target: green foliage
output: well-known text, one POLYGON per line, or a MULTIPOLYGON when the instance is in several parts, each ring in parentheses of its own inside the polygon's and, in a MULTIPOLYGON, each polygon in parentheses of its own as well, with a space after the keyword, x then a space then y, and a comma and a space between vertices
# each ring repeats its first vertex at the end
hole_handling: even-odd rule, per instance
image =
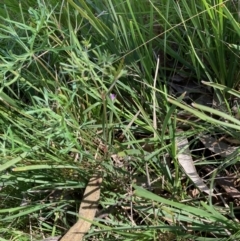
POLYGON ((187 54, 190 56, 196 72, 198 79, 203 78, 202 73, 205 73, 205 80, 207 80, 220 83, 229 87, 236 87, 239 82, 239 72, 238 68, 239 64, 239 54, 232 50, 229 46, 238 42, 239 36, 239 28, 236 28, 236 23, 239 9, 237 9, 237 4, 233 1, 200 1, 197 5, 192 1, 190 4, 189 1, 182 1, 176 4, 176 9, 178 13, 180 21, 183 23, 183 33, 189 44, 190 48, 187 54))
MULTIPOLYGON (((181 182, 184 177, 177 161, 176 136, 179 122, 177 106, 199 117, 205 122, 186 121, 189 127, 183 134, 195 140, 200 133, 205 132, 215 133, 218 125, 222 125, 222 130, 238 137, 231 129, 239 130, 239 120, 226 113, 196 104, 195 109, 182 103, 183 95, 176 100, 169 98, 169 81, 178 74, 201 81, 209 81, 208 85, 221 93, 222 98, 227 102, 230 95, 240 97, 239 91, 233 89, 239 86, 239 31, 238 14, 239 10, 235 1, 208 0, 194 1, 154 1, 134 0, 130 1, 102 0, 23 1, 12 0, 0 5, 0 75, 1 79, 0 94, 0 195, 1 203, 0 218, 1 240, 39 240, 44 236, 60 235, 76 221, 76 214, 83 190, 89 178, 96 170, 100 170, 104 178, 100 203, 103 210, 113 207, 118 208, 108 214, 108 219, 96 218, 86 240, 160 240, 233 240, 239 237, 239 226, 232 216, 225 217, 233 210, 216 208, 206 197, 205 201, 189 200, 187 205, 180 203, 190 197, 181 182), (161 189, 158 196, 137 186, 149 186, 149 171, 152 181, 156 182, 156 190, 161 189), (122 165, 114 163, 113 156, 117 155, 123 161, 122 165), (227 121, 208 116, 210 112, 227 121), (136 181, 134 197, 132 182, 136 181), (102 146, 107 147, 107 153, 103 150, 102 146)), ((239 160, 231 158, 227 165, 234 165, 239 160)))

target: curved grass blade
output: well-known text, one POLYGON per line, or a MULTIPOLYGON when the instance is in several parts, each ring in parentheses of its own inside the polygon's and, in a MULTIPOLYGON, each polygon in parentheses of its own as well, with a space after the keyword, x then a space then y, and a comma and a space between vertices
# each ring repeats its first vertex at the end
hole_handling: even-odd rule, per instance
MULTIPOLYGON (((199 118, 203 120, 214 124, 217 125, 229 127, 238 130, 240 130, 240 125, 235 125, 230 123, 217 120, 209 116, 202 112, 192 108, 188 106, 178 102, 175 100, 171 98, 168 98, 168 101, 173 104, 193 114, 199 118)), ((209 111, 212 112, 212 111, 213 110, 209 111)), ((222 113, 221 111, 220 113, 222 113)))
POLYGON ((9 161, 8 161, 5 163, 1 165, 0 166, 0 171, 1 171, 5 170, 14 165, 22 160, 27 156, 29 152, 25 152, 23 153, 17 157, 9 161))

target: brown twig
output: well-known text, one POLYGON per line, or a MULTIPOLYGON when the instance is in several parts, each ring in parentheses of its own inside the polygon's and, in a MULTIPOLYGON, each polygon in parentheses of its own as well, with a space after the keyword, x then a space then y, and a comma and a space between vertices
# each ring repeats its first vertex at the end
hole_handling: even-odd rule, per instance
POLYGON ((81 241, 83 237, 87 232, 88 231, 95 216, 97 209, 100 196, 100 187, 102 180, 101 176, 94 175, 90 180, 87 187, 86 188, 82 202, 80 206, 79 213, 79 219, 76 224, 72 226, 68 232, 59 240, 63 241, 81 241))

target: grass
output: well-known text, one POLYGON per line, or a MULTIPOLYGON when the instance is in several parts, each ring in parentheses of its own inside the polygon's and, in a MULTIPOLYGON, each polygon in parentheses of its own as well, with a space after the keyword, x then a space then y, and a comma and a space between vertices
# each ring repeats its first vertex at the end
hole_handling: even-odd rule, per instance
POLYGON ((226 178, 226 173, 238 175, 238 144, 234 153, 226 157, 211 152, 198 140, 201 135, 208 135, 217 139, 229 137, 239 140, 239 119, 232 111, 234 101, 239 98, 239 6, 236 1, 209 0, 193 1, 142 1, 128 0, 120 2, 115 0, 95 1, 73 0, 29 1, 19 2, 14 0, 1 3, 0 32, 0 74, 1 78, 0 101, 0 144, 1 165, 0 188, 0 240, 41 240, 45 237, 62 235, 77 221, 77 214, 88 180, 98 171, 103 177, 99 210, 90 230, 85 236, 85 240, 206 240, 239 240, 238 204, 226 190, 223 200, 220 194, 225 191, 214 182, 216 177, 226 178), (214 187, 218 199, 204 194, 191 180, 179 161, 178 137, 187 137, 195 165, 209 187, 214 187), (208 91, 212 102, 217 101, 217 107, 199 101, 199 91, 208 91), (209 165, 215 170, 211 173, 203 172, 209 165))

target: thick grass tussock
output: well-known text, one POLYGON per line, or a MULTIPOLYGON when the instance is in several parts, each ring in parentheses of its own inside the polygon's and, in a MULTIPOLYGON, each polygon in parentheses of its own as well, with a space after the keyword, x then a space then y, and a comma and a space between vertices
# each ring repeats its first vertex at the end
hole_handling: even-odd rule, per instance
POLYGON ((239 97, 239 69, 240 4, 233 0, 160 1, 152 0, 93 0, 31 1, 6 0, 0 3, 0 173, 0 240, 65 240, 122 240, 126 241, 145 240, 189 240, 210 241, 239 240, 239 207, 240 203, 239 172, 239 97))

